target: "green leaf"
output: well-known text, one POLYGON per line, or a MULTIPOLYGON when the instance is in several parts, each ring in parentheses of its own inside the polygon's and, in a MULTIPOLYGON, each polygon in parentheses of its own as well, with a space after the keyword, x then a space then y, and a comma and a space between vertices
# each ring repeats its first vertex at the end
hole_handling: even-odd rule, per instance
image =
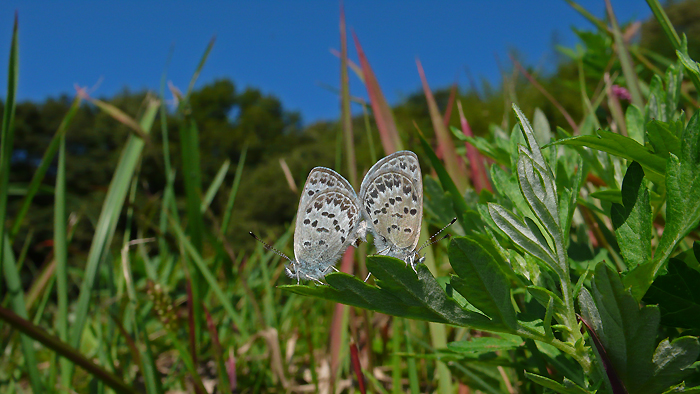
MULTIPOLYGON (((91 298, 100 263, 106 259, 129 188, 143 149, 146 142, 135 134, 131 134, 124 148, 103 204, 101 213, 95 228, 94 234, 88 256, 75 314, 75 318, 71 327, 70 344, 75 347, 79 347, 89 312, 91 298)), ((140 121, 140 126, 146 133, 150 132, 159 105, 158 101, 150 101, 145 112, 140 121)))
POLYGON ((557 242, 562 242, 562 233, 559 218, 559 211, 556 187, 548 167, 539 167, 531 156, 521 147, 520 155, 517 166, 518 178, 522 194, 530 207, 551 237, 557 242))
POLYGON ((659 392, 674 384, 679 383, 683 376, 691 372, 688 368, 700 354, 700 344, 696 338, 688 337, 677 338, 672 343, 665 339, 655 348, 655 344, 659 321, 659 308, 655 306, 646 306, 641 308, 629 291, 624 289, 618 274, 604 264, 599 264, 596 268, 591 293, 583 289, 579 296, 579 303, 583 315, 590 324, 600 340, 611 362, 615 372, 624 383, 629 394, 659 392))
POLYGON ((628 133, 629 137, 633 139, 641 145, 644 145, 645 141, 644 124, 644 114, 640 108, 632 104, 630 104, 627 108, 625 115, 625 119, 628 133))
POLYGON ((535 134, 528 120, 517 105, 513 104, 512 106, 520 122, 522 132, 524 136, 531 155, 532 160, 542 169, 549 169, 545 161, 539 146, 535 137, 535 134))
POLYGON ((675 327, 700 329, 700 272, 689 267, 682 261, 675 259, 671 259, 668 266, 668 273, 656 278, 644 297, 644 303, 649 304, 658 304, 661 314, 661 323, 666 326, 675 327))
POLYGON ((551 301, 553 310, 553 312, 557 322, 564 324, 566 316, 566 306, 559 296, 551 291, 545 288, 537 286, 528 286, 527 290, 543 307, 548 308, 551 301))
POLYGON ((494 256, 485 249, 477 239, 469 237, 456 237, 450 243, 448 254, 452 267, 458 276, 452 276, 450 284, 473 305, 496 322, 500 323, 514 330, 517 326, 517 320, 511 301, 510 290, 506 275, 499 267, 504 264, 498 264, 495 260, 501 256, 494 256))
POLYGON ((470 356, 477 357, 483 354, 499 351, 506 351, 516 349, 523 344, 523 340, 517 336, 506 335, 502 338, 496 337, 474 337, 467 341, 459 341, 448 343, 447 347, 450 350, 458 353, 469 354, 470 356))
POLYGON ((663 233, 654 253, 653 264, 639 266, 630 272, 625 278, 625 284, 632 287, 633 293, 636 299, 640 300, 651 284, 661 268, 665 265, 678 244, 691 231, 696 228, 700 219, 700 163, 700 112, 696 111, 686 126, 681 139, 681 155, 678 157, 671 153, 667 163, 666 187, 667 191, 666 216, 666 224, 663 233))
POLYGON ((553 390, 558 393, 565 394, 588 394, 595 393, 595 391, 591 392, 577 385, 573 382, 565 378, 563 384, 549 378, 535 374, 525 371, 525 376, 529 379, 538 384, 542 386, 553 390))
POLYGON ((652 214, 648 189, 643 185, 644 172, 641 166, 636 162, 632 162, 628 168, 624 178, 621 192, 622 204, 611 204, 611 219, 623 259, 628 267, 634 267, 651 262, 652 214))
POLYGON ((279 287, 299 294, 321 298, 390 315, 420 320, 471 327, 482 330, 503 331, 502 325, 491 322, 485 315, 463 309, 453 298, 449 298, 424 264, 417 265, 418 276, 402 261, 393 257, 375 255, 367 257, 367 267, 376 279, 377 287, 372 286, 353 276, 342 273, 331 273, 325 278, 329 286, 284 285, 279 287))
POLYGON ((619 134, 603 130, 597 130, 597 136, 589 135, 584 135, 567 138, 556 141, 553 144, 561 145, 582 146, 603 151, 628 160, 639 162, 645 170, 645 174, 656 183, 661 183, 664 178, 666 170, 665 161, 662 157, 651 152, 632 138, 626 137, 619 134))
POLYGON ((551 128, 547 118, 540 108, 536 108, 534 112, 533 119, 533 132, 537 143, 541 146, 545 145, 549 143, 551 138, 551 128))
MULTIPOLYGON (((490 216, 497 226, 516 244, 529 253, 543 261, 556 272, 563 274, 549 245, 543 241, 542 233, 536 234, 531 226, 527 226, 522 220, 505 209, 500 205, 489 203, 488 208, 490 216)), ((534 230, 538 229, 535 225, 534 230)))
POLYGON ((654 153, 666 159, 668 159, 670 152, 677 156, 680 154, 681 148, 680 140, 669 124, 661 121, 653 120, 647 126, 647 136, 650 143, 654 149, 654 153))

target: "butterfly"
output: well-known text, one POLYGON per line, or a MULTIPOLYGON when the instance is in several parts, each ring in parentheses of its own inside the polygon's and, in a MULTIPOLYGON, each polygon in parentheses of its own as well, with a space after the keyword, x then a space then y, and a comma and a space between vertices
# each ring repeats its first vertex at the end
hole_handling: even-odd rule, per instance
POLYGON ((336 172, 325 167, 315 167, 309 174, 303 189, 298 208, 294 238, 294 249, 295 259, 293 260, 264 242, 251 232, 252 236, 264 244, 267 249, 273 251, 290 262, 285 267, 286 274, 291 278, 296 278, 298 284, 301 279, 315 281, 322 284, 321 279, 332 270, 336 270, 334 266, 336 262, 350 245, 356 246, 365 238, 367 227, 362 215, 359 200, 355 191, 348 181, 336 172))
POLYGON ((455 222, 456 218, 431 237, 422 247, 416 248, 420 236, 423 208, 423 190, 421 168, 416 154, 410 151, 399 151, 383 158, 373 165, 365 176, 361 185, 360 200, 363 205, 363 214, 374 237, 375 246, 379 254, 400 258, 416 272, 416 265, 422 263, 425 259, 418 254, 422 248, 439 241, 430 241, 446 228, 455 222))
POLYGON ((416 250, 421 228, 423 208, 423 190, 421 169, 416 154, 410 151, 399 151, 383 158, 373 165, 363 179, 359 196, 363 206, 363 214, 374 237, 375 246, 379 254, 383 254, 403 260, 415 270, 415 265, 423 261, 416 250))

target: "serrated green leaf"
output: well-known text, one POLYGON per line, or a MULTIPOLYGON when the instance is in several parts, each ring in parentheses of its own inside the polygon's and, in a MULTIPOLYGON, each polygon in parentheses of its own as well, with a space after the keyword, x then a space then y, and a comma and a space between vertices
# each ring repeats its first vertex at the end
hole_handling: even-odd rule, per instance
POLYGON ((681 147, 680 140, 669 124, 664 122, 653 120, 647 126, 647 137, 656 154, 666 159, 669 157, 669 153, 672 153, 677 156, 680 154, 681 147))
POLYGON ((645 170, 645 174, 655 183, 662 183, 666 171, 664 158, 653 153, 633 139, 622 135, 603 130, 597 130, 598 136, 587 135, 577 136, 563 139, 553 142, 553 144, 561 145, 582 146, 606 152, 610 154, 630 160, 639 162, 645 170))
POLYGON ((667 190, 666 225, 655 254, 655 261, 657 265, 657 271, 668 258, 679 241, 687 235, 693 228, 697 227, 700 217, 700 170, 700 112, 696 111, 688 123, 683 133, 681 144, 681 153, 679 158, 672 154, 668 161, 667 168, 667 190))
POLYGON ((641 308, 629 291, 624 289, 618 274, 604 264, 599 264, 596 268, 591 293, 583 289, 579 296, 579 303, 583 316, 591 324, 602 344, 617 376, 621 379, 630 394, 660 392, 673 384, 677 384, 689 372, 688 368, 700 353, 700 345, 695 338, 686 337, 677 339, 672 342, 663 341, 655 348, 655 340, 659 323, 659 307, 646 305, 641 308))
POLYGON ((691 328, 700 329, 700 272, 690 268, 682 261, 675 259, 671 259, 668 266, 668 273, 656 278, 644 297, 644 302, 648 304, 658 304, 661 314, 661 324, 672 327, 691 328))
POLYGON ((636 162, 632 162, 628 168, 624 178, 621 193, 622 204, 612 204, 611 211, 611 219, 623 259, 628 267, 635 267, 644 264, 650 263, 651 258, 652 218, 651 206, 649 202, 649 192, 643 182, 644 172, 641 166, 636 162))
POLYGON ((537 165, 533 158, 521 147, 521 154, 517 165, 518 179, 521 191, 526 201, 549 235, 556 242, 562 241, 561 236, 561 229, 559 219, 559 211, 556 188, 548 168, 542 168, 537 165))
POLYGON ((421 264, 416 267, 418 276, 401 260, 386 256, 367 256, 367 268, 375 276, 378 287, 372 286, 355 277, 342 273, 331 273, 325 278, 329 286, 286 285, 279 287, 299 294, 312 296, 396 316, 427 321, 472 327, 483 330, 502 330, 501 325, 494 324, 485 316, 462 308, 455 300, 447 296, 444 290, 432 275, 426 266, 421 264))
POLYGON ((450 243, 448 250, 449 261, 458 276, 453 276, 450 282, 455 289, 466 298, 469 302, 496 322, 500 323, 514 330, 517 326, 517 320, 510 296, 510 290, 506 275, 500 268, 500 264, 494 261, 501 256, 494 256, 485 249, 478 240, 470 237, 456 237, 450 243))
POLYGON ((681 141, 681 156, 677 157, 671 153, 667 163, 666 188, 667 192, 666 215, 666 224, 663 233, 654 253, 653 264, 639 266, 630 272, 625 278, 625 284, 632 287, 633 294, 638 301, 642 298, 661 268, 665 265, 679 242, 691 231, 696 227, 700 221, 700 165, 700 112, 696 111, 685 128, 681 141))
POLYGON ((549 169, 542 154, 540 147, 536 140, 534 131, 528 120, 517 105, 513 104, 512 106, 520 122, 522 134, 523 134, 533 160, 541 169, 549 169))
POLYGON ((520 219, 499 205, 488 203, 488 209, 490 216, 497 226, 502 231, 516 244, 534 256, 540 259, 556 272, 563 274, 562 270, 556 262, 553 252, 547 243, 541 243, 542 235, 538 236, 520 219))

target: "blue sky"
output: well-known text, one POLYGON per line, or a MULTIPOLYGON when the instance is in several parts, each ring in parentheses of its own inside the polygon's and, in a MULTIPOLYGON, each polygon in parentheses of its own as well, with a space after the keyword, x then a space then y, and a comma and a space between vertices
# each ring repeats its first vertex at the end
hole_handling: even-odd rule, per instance
MULTIPOLYGON (((120 1, 21 1, 3 0, 0 6, 0 97, 4 97, 6 89, 6 68, 14 11, 20 12, 20 78, 18 95, 20 100, 40 100, 63 93, 74 94, 73 85, 92 86, 102 81, 94 96, 110 96, 127 86, 130 90, 149 89, 157 91, 169 52, 174 48, 167 79, 184 91, 209 40, 216 35, 216 44, 199 80, 199 85, 224 77, 231 78, 239 89, 252 86, 279 97, 287 109, 300 111, 306 124, 320 119, 336 119, 340 113, 337 96, 319 85, 339 86, 339 60, 328 51, 339 46, 339 3, 335 1, 120 1)), ((590 24, 562 0, 520 1, 399 1, 345 0, 347 26, 356 32, 388 100, 393 104, 421 87, 414 59, 420 58, 432 88, 445 87, 456 80, 464 87, 468 86, 465 65, 477 79, 485 79, 496 85, 500 79, 495 54, 507 65, 509 49, 516 48, 528 64, 545 68, 555 62, 553 42, 569 46, 577 43, 571 27, 591 29, 590 24)), ((619 20, 647 19, 651 14, 644 0, 611 0, 619 20)), ((604 13, 604 1, 580 0, 580 4, 600 18, 604 13)), ((357 78, 351 78, 351 93, 366 98, 366 93, 357 78)), ((354 45, 350 42, 350 57, 357 60, 354 45)))

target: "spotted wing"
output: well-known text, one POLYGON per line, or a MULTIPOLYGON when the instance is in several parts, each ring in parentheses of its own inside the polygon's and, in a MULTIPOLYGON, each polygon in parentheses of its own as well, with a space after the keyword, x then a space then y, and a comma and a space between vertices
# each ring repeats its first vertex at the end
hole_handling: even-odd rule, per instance
POLYGON ((327 268, 334 264, 348 246, 355 242, 361 219, 360 207, 356 193, 347 180, 333 170, 322 167, 316 167, 310 172, 303 189, 298 209, 294 239, 294 249, 296 260, 311 264, 316 264, 323 269, 327 268))
POLYGON ((422 175, 417 156, 412 151, 398 151, 380 160, 369 170, 362 183, 360 193, 360 200, 363 205, 363 214, 376 236, 385 237, 389 244, 404 249, 414 250, 418 242, 422 218, 423 196, 422 175))

